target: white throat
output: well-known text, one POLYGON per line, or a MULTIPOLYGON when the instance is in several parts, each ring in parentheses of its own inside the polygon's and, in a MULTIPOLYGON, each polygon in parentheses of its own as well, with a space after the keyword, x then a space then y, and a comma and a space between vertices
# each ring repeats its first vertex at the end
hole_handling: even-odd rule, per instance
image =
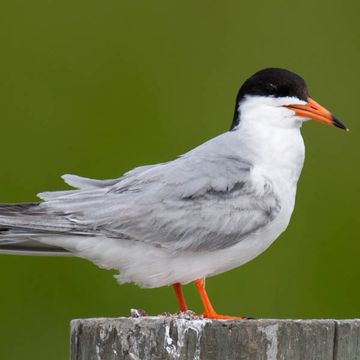
POLYGON ((248 96, 239 104, 240 120, 238 125, 233 131, 238 134, 247 153, 254 163, 271 172, 275 171, 291 177, 293 181, 297 182, 299 176, 303 165, 304 157, 304 145, 300 130, 304 118, 296 116, 293 111, 281 106, 292 104, 304 104, 305 102, 293 97, 276 98, 270 97, 252 96, 248 96))
POLYGON ((251 126, 256 125, 263 125, 267 127, 286 128, 286 129, 293 128, 300 128, 304 119, 304 118, 295 115, 295 112, 283 106, 286 105, 296 104, 303 105, 307 102, 294 97, 283 97, 279 98, 263 96, 246 96, 240 103, 238 106, 239 114, 240 112, 241 123, 247 123, 251 126))

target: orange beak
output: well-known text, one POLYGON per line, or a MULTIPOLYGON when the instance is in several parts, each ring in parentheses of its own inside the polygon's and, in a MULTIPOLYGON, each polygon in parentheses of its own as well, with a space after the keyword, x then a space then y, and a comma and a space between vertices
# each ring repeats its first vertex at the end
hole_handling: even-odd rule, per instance
POLYGON ((294 111, 296 115, 311 119, 316 120, 324 124, 337 127, 345 130, 349 129, 339 120, 326 109, 309 97, 307 104, 303 105, 296 105, 298 104, 284 106, 294 111))

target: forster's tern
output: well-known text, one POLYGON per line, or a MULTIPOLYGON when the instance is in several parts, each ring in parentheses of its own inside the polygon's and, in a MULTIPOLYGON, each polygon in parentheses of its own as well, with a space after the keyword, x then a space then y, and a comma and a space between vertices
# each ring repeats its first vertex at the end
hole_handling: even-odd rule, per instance
POLYGON ((147 288, 173 285, 181 311, 188 310, 180 286, 194 280, 204 306, 204 318, 230 318, 215 312, 205 291, 204 279, 242 265, 264 251, 287 227, 294 208, 296 187, 304 161, 304 145, 300 130, 302 122, 311 119, 346 130, 346 126, 310 97, 304 80, 292 72, 276 68, 269 68, 260 71, 244 82, 237 96, 234 116, 230 130, 204 143, 173 161, 136 168, 114 180, 95 180, 72 175, 64 175, 63 179, 76 190, 40 193, 39 197, 44 201, 37 203, 0 205, 0 252, 16 254, 74 255, 90 260, 102 268, 118 270, 117 280, 121 283, 132 282, 147 288))

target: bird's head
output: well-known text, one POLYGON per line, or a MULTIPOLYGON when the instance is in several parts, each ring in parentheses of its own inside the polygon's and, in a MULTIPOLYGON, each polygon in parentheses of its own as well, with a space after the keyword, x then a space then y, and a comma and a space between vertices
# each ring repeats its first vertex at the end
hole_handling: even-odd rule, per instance
POLYGON ((236 100, 236 106, 231 130, 236 130, 243 120, 247 122, 261 122, 279 127, 300 127, 302 123, 307 120, 312 119, 327 125, 334 126, 346 130, 348 128, 326 109, 319 104, 309 96, 307 86, 304 80, 296 74, 287 70, 278 68, 266 68, 256 73, 244 82, 239 91, 236 100))

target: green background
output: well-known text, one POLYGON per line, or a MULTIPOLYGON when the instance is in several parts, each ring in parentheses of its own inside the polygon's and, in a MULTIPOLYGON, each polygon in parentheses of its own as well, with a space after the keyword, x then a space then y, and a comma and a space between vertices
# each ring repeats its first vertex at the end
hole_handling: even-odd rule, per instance
MULTIPOLYGON (((306 162, 299 185, 297 203, 289 228, 264 254, 240 268, 208 280, 207 287, 216 308, 222 313, 275 318, 359 318, 359 264, 360 244, 358 232, 359 180, 359 83, 360 43, 359 2, 290 1, 127 1, 119 0, 93 1, 12 0, 0 4, 0 101, 1 141, 0 202, 34 201, 36 192, 66 188, 59 177, 64 173, 73 173, 96 178, 113 178, 138 165, 167 161, 228 129, 232 118, 235 95, 241 83, 255 71, 268 66, 284 67, 299 73, 307 80, 312 97, 331 110, 351 128, 350 133, 308 122, 303 129, 307 150, 306 162)), ((72 318, 128 315, 131 307, 143 308, 150 314, 176 310, 176 301, 170 288, 143 290, 133 285, 118 286, 110 272, 101 270, 85 260, 66 258, 17 257, 2 255, 0 259, 0 359, 67 359, 69 322, 72 318)), ((184 289, 192 309, 201 311, 199 300, 191 285, 184 289)))

